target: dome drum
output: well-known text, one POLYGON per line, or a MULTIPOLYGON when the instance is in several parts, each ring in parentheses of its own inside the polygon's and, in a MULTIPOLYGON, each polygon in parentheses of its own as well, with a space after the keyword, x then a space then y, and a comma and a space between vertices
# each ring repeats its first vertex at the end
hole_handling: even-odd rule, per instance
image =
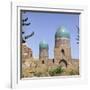
POLYGON ((45 41, 41 41, 39 45, 39 48, 42 49, 48 49, 48 45, 45 41))

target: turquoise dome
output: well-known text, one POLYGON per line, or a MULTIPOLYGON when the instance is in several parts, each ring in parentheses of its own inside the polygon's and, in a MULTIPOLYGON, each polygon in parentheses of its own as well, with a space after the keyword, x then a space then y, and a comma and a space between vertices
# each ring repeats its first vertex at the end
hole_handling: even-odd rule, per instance
POLYGON ((62 37, 65 38, 70 38, 70 34, 69 33, 66 29, 65 27, 59 27, 57 31, 56 30, 55 38, 59 37, 62 38, 62 37))
POLYGON ((41 49, 46 48, 44 49, 48 48, 48 44, 44 41, 41 41, 39 45, 39 48, 43 48, 41 49))

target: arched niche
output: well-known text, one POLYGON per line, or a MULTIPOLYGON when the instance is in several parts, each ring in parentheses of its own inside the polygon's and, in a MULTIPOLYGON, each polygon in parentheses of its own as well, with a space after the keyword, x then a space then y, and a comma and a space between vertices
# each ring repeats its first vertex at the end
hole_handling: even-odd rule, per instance
POLYGON ((64 49, 61 49, 61 53, 65 56, 65 52, 64 49))
POLYGON ((45 64, 45 62, 46 61, 42 60, 42 64, 45 64))
POLYGON ((59 65, 64 68, 67 68, 67 61, 63 59, 62 58, 59 62, 59 65))

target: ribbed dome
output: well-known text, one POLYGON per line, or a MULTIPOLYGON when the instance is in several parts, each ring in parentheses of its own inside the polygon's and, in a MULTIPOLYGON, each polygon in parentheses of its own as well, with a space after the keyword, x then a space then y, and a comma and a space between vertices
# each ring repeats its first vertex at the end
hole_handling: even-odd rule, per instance
POLYGON ((56 30, 55 38, 60 37, 60 38, 64 37, 65 38, 70 38, 70 35, 68 31, 67 31, 65 27, 59 27, 57 31, 56 30))
POLYGON ((39 45, 39 48, 48 48, 48 44, 44 41, 41 41, 39 45))

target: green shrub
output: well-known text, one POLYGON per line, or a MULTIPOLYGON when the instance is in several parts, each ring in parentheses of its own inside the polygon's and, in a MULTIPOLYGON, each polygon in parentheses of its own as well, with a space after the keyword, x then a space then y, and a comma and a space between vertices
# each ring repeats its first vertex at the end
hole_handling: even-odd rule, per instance
POLYGON ((49 74, 50 76, 54 76, 56 74, 54 69, 50 69, 52 70, 49 70, 49 74))
POLYGON ((49 71, 50 76, 54 76, 58 74, 60 74, 65 70, 61 68, 63 67, 59 66, 55 68, 51 68, 49 71))
POLYGON ((61 68, 60 66, 55 69, 56 74, 59 74, 63 72, 62 66, 61 68))

